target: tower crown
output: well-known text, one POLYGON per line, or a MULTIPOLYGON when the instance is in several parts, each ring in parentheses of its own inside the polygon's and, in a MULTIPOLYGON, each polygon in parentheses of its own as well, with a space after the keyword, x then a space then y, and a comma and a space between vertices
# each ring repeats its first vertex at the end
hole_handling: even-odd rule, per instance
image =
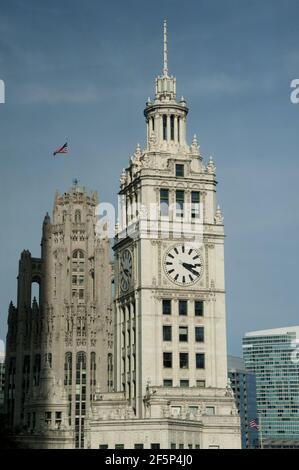
POLYGON ((164 19, 163 30, 163 73, 156 78, 155 89, 155 100, 148 99, 144 113, 147 125, 147 138, 148 148, 150 145, 150 141, 155 138, 158 148, 161 150, 177 151, 178 147, 182 146, 186 146, 186 117, 188 110, 185 100, 183 98, 178 102, 176 98, 176 77, 169 75, 168 64, 168 52, 167 23, 164 19))

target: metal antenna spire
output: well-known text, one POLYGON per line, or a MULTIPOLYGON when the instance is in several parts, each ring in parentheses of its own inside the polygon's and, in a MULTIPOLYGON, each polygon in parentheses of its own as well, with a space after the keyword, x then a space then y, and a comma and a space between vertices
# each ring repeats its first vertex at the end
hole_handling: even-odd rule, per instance
POLYGON ((167 22, 165 18, 164 23, 164 57, 163 74, 164 76, 168 76, 168 56, 167 39, 167 22))

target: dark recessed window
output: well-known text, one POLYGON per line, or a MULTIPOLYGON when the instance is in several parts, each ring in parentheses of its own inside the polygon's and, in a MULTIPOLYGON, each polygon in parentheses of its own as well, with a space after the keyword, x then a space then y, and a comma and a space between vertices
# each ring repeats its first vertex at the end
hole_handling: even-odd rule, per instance
POLYGON ((195 341, 198 342, 204 342, 204 327, 200 326, 196 326, 195 329, 195 341))
POLYGON ((173 385, 173 381, 170 379, 164 379, 163 382, 163 386, 166 387, 172 387, 173 385))
POLYGON ((182 342, 187 342, 188 340, 188 327, 184 326, 180 326, 179 329, 179 341, 182 342))
POLYGON ((196 353, 196 368, 199 369, 204 369, 205 367, 205 357, 204 353, 196 353))
POLYGON ((144 447, 144 445, 140 443, 141 444, 134 444, 134 449, 143 449, 144 447))
POLYGON ((188 353, 180 353, 179 357, 180 363, 180 368, 183 369, 188 369, 189 364, 189 360, 188 353))
POLYGON ((189 380, 180 380, 180 387, 184 388, 188 388, 189 386, 189 380))
POLYGON ((169 212, 169 190, 167 189, 160 189, 160 215, 163 216, 167 216, 169 212))
POLYGON ((99 447, 99 449, 108 449, 108 445, 106 444, 100 444, 99 447))
POLYGON ((163 299, 162 302, 162 307, 163 315, 171 315, 171 300, 167 299, 163 299))
POLYGON ((171 115, 170 118, 170 136, 171 140, 174 140, 174 115, 171 115))
POLYGON ((167 140, 167 115, 163 115, 163 140, 167 140))
POLYGON ((163 329, 163 341, 172 341, 172 327, 167 325, 166 327, 164 324, 163 329))
POLYGON ((176 190, 176 217, 179 217, 183 218, 184 216, 184 191, 182 190, 176 190))
POLYGON ((195 316, 203 316, 204 314, 204 303, 205 302, 197 300, 199 301, 195 301, 195 316))
POLYGON ((152 443, 151 445, 151 449, 160 449, 160 444, 158 443, 152 443))
POLYGON ((164 368, 172 368, 172 353, 166 352, 164 352, 163 355, 163 364, 164 368))
POLYGON ((187 310, 187 305, 188 305, 186 300, 179 300, 179 315, 183 315, 186 316, 188 312, 187 313, 188 308, 187 310))
POLYGON ((197 218, 199 218, 200 214, 200 193, 197 191, 192 191, 191 196, 191 215, 192 219, 197 218))
POLYGON ((177 164, 175 165, 176 171, 176 177, 184 177, 184 165, 182 164, 177 164))
POLYGON ((124 444, 115 444, 115 449, 124 449, 124 444))

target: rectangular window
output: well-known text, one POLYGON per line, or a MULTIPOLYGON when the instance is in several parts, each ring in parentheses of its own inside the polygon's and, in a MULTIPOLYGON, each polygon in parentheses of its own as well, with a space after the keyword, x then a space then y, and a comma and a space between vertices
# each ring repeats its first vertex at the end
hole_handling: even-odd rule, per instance
POLYGON ((188 388, 189 386, 189 380, 180 380, 180 387, 184 388, 188 388))
POLYGON ((160 215, 163 216, 168 216, 169 212, 169 190, 167 189, 160 189, 160 215))
POLYGON ((182 326, 180 326, 179 329, 179 341, 182 342, 187 342, 188 340, 188 327, 182 326))
POLYGON ((138 444, 134 444, 134 449, 143 449, 144 447, 145 446, 141 443, 136 443, 138 444))
POLYGON ((166 387, 172 387, 173 385, 173 381, 170 379, 164 379, 163 382, 163 386, 166 387))
POLYGON ((164 368, 172 368, 172 353, 166 352, 164 352, 163 355, 163 364, 164 368))
POLYGON ((124 449, 124 444, 115 444, 115 449, 124 449))
POLYGON ((176 449, 176 444, 175 443, 171 443, 171 449, 176 449))
POLYGON ((198 342, 204 342, 204 327, 200 326, 196 326, 195 329, 195 341, 198 342))
POLYGON ((205 357, 204 353, 196 353, 196 368, 199 369, 204 369, 205 367, 205 357))
POLYGON ((170 136, 171 140, 174 140, 174 115, 171 115, 170 118, 170 136))
POLYGON ((162 119, 163 123, 163 140, 167 140, 167 115, 163 115, 162 119))
POLYGON ((188 353, 180 353, 179 358, 180 364, 180 368, 183 369, 188 369, 189 365, 189 360, 188 353))
POLYGON ((163 299, 162 302, 162 309, 163 315, 171 315, 171 300, 167 299, 163 299))
POLYGON ((186 311, 188 310, 187 307, 188 305, 186 300, 179 300, 179 315, 181 315, 186 316, 188 312, 186 311))
POLYGON ((184 218, 184 191, 182 190, 176 190, 176 217, 184 218))
POLYGON ((172 327, 167 325, 166 327, 164 324, 163 329, 163 341, 172 341, 172 327))
POLYGON ((199 388, 205 388, 205 381, 203 380, 196 380, 196 386, 199 388))
POLYGON ((199 218, 200 214, 200 193, 197 191, 192 191, 191 194, 191 217, 192 219, 199 218))
POLYGON ((99 447, 99 449, 108 449, 108 445, 106 444, 100 444, 99 447))
POLYGON ((194 310, 195 316, 203 316, 204 314, 204 303, 205 302, 197 300, 199 301, 195 301, 194 308, 195 306, 194 310))
POLYGON ((179 444, 179 449, 184 449, 184 444, 179 444))
POLYGON ((176 173, 176 177, 184 177, 184 165, 182 164, 177 164, 175 165, 176 173))
POLYGON ((206 414, 210 416, 213 415, 215 415, 215 407, 211 406, 207 406, 206 409, 206 414))
POLYGON ((160 444, 158 443, 152 443, 151 445, 151 449, 160 449, 160 444))

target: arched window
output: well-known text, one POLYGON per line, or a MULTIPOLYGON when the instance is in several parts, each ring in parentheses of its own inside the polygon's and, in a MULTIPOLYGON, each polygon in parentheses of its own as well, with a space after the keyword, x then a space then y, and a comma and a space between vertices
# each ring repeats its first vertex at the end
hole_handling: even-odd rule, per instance
POLYGON ((78 208, 75 212, 75 223, 81 223, 81 212, 78 208))
POLYGON ((85 272, 85 256, 83 250, 74 250, 72 258, 72 296, 78 298, 81 303, 84 299, 85 272))

